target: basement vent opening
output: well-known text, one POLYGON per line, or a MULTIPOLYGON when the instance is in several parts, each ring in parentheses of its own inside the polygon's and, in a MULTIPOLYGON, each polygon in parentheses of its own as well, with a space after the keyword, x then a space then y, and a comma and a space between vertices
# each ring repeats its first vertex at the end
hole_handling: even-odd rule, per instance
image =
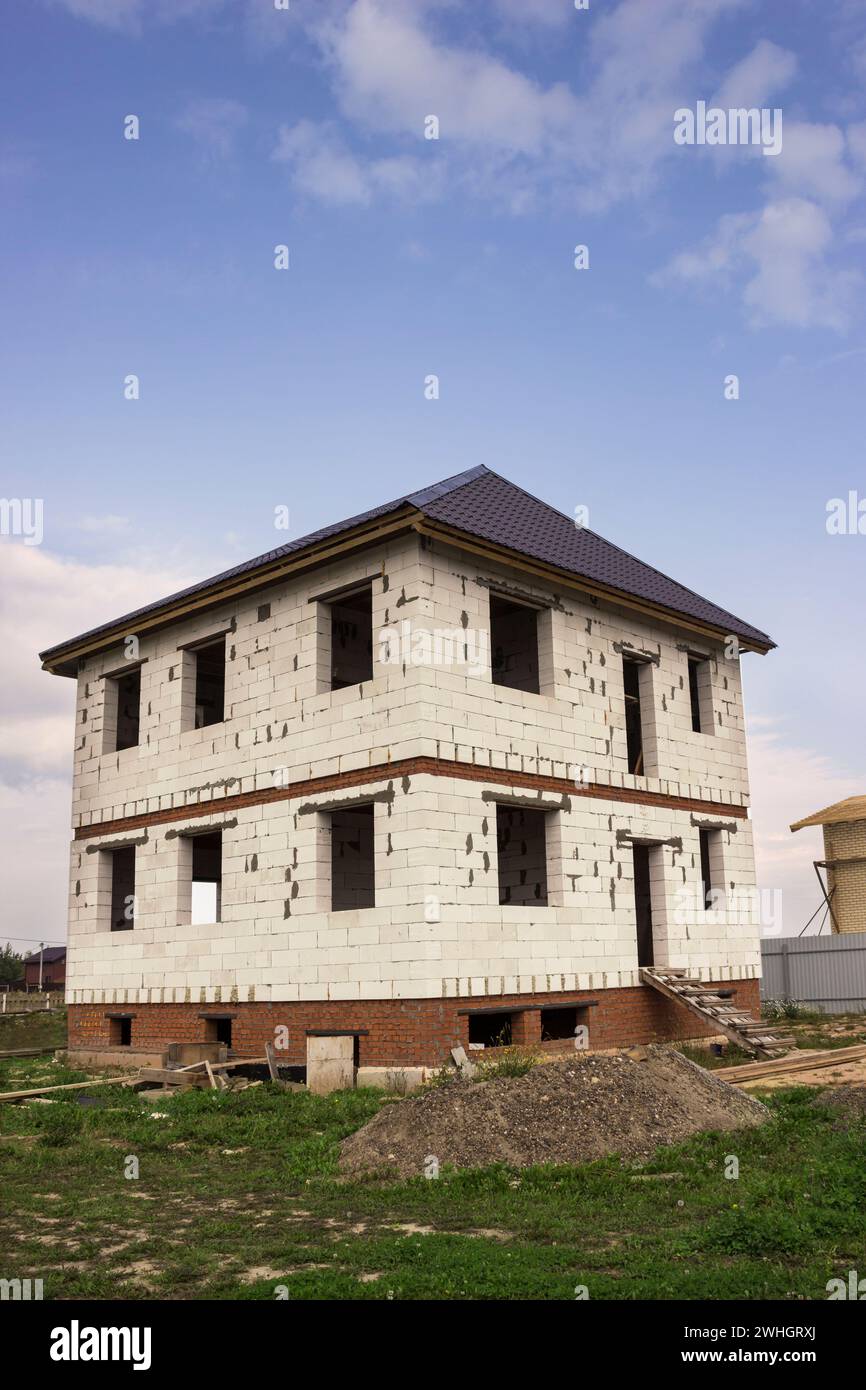
POLYGON ((515 603, 492 592, 490 598, 490 635, 493 684, 537 694, 539 690, 538 615, 536 608, 515 603))
POLYGON ((541 1013, 541 1041, 556 1041, 570 1039, 574 1039, 579 1020, 578 1015, 579 1011, 577 1007, 544 1008, 541 1013))
POLYGON ((325 606, 330 610, 331 640, 331 658, 330 689, 338 690, 369 681, 373 678, 372 584, 325 606))
POLYGON ((222 638, 195 651, 195 728, 203 728, 223 721, 225 717, 225 674, 226 640, 222 638))
POLYGON ((222 877, 222 832, 215 832, 191 836, 192 862, 191 924, 196 925, 215 923, 221 921, 222 877))
POLYGON ((475 1048, 502 1047, 512 1045, 512 1017, 508 1012, 470 1015, 468 1021, 469 1046, 475 1048))
POLYGON ((337 911, 375 907, 374 812, 373 804, 337 809, 330 813, 331 833, 331 910, 337 911))
POLYGON ((537 810, 500 804, 496 807, 497 827, 498 877, 499 905, 520 906, 546 906, 548 901, 546 829, 546 812, 537 810))
POLYGON ((111 906, 110 929, 114 931, 133 930, 135 915, 135 846, 126 846, 109 852, 111 859, 111 906))
POLYGON ((232 1045, 232 1018, 213 1018, 205 1020, 205 1041, 211 1043, 219 1043, 224 1044, 230 1049, 232 1045))
POLYGON ((121 1047, 130 1047, 132 1042, 132 1020, 128 1018, 114 1018, 109 1020, 109 1040, 111 1045, 121 1047))

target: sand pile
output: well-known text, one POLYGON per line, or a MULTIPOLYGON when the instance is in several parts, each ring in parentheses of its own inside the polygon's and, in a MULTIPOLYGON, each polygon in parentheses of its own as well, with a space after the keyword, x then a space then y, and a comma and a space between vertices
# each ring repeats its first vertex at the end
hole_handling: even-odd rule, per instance
POLYGON ((645 1157, 660 1145, 678 1142, 701 1130, 727 1131, 762 1123, 769 1115, 764 1105, 694 1064, 671 1047, 655 1046, 639 1050, 643 1060, 635 1060, 628 1054, 577 1054, 563 1061, 539 1065, 521 1078, 494 1078, 483 1083, 456 1077, 449 1083, 384 1107, 367 1125, 342 1143, 340 1168, 349 1174, 382 1169, 404 1177, 422 1173, 429 1155, 457 1167, 476 1167, 501 1162, 515 1167, 541 1163, 583 1163, 614 1152, 631 1157, 645 1157))

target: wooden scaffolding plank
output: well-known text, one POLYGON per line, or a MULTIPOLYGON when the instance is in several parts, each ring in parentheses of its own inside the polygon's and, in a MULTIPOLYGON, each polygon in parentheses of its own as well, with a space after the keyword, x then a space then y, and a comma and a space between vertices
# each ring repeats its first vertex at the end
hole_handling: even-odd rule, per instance
POLYGON ((700 982, 688 977, 684 972, 674 972, 666 968, 643 967, 640 972, 641 979, 666 997, 681 1004, 725 1036, 736 1045, 759 1056, 766 1056, 788 1045, 787 1041, 780 1036, 764 1033, 762 1025, 743 1010, 727 1004, 710 989, 705 989, 700 982))

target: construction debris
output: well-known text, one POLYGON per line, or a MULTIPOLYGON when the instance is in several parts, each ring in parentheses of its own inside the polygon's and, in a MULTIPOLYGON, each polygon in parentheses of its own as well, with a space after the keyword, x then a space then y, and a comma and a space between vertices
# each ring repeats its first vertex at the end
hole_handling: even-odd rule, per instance
POLYGON ((469 1060, 462 1046, 458 1046, 451 1049, 451 1057, 460 1074, 467 1078, 471 1078, 475 1073, 477 1065, 469 1060))
POLYGON ((57 1092, 64 1092, 80 1090, 98 1086, 113 1085, 128 1086, 136 1084, 138 1078, 113 1077, 94 1079, 87 1081, 0 1093, 0 1102, 13 1102, 42 1096, 57 1092))
MULTIPOLYGON (((238 1058, 232 1061, 212 1061, 206 1058, 183 1065, 169 1063, 161 1067, 147 1066, 139 1068, 135 1074, 108 1078, 102 1077, 81 1082, 0 1093, 0 1102, 12 1102, 37 1098, 54 1092, 79 1090, 97 1086, 119 1085, 136 1089, 143 1095, 153 1095, 153 1086, 163 1087, 158 1093, 164 1098, 171 1090, 186 1090, 194 1088, 207 1088, 236 1091, 263 1084, 261 1080, 250 1077, 229 1077, 223 1074, 239 1069, 262 1067, 268 1064, 268 1058, 238 1058)), ((284 1089, 306 1089, 296 1083, 278 1081, 284 1089)))

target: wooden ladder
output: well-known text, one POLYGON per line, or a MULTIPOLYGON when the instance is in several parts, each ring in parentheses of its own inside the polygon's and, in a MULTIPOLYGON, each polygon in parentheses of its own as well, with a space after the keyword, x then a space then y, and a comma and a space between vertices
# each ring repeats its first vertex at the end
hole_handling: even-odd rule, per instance
POLYGON ((707 986, 684 970, 667 967, 643 967, 640 971, 641 980, 663 995, 683 1005, 738 1046, 758 1057, 774 1057, 785 1053, 787 1049, 795 1044, 795 1038, 785 1035, 784 1028, 762 1023, 730 1000, 722 998, 716 987, 707 986))

